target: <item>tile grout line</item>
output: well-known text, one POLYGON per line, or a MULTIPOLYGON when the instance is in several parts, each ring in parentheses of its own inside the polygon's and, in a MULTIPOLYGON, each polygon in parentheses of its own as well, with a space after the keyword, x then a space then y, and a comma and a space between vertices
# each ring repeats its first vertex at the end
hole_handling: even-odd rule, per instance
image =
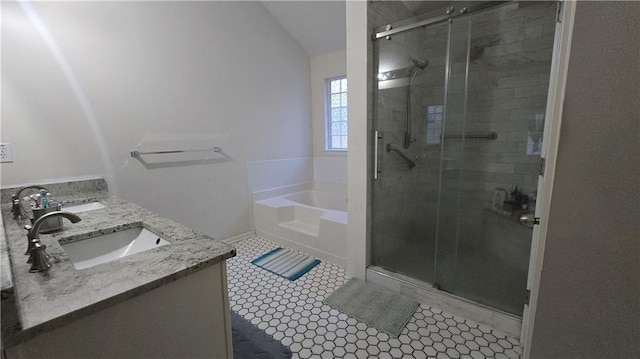
POLYGON ((249 321, 290 348, 294 358, 423 358, 431 357, 442 358, 520 358, 521 350, 518 340, 485 326, 421 304, 412 317, 399 338, 393 338, 322 303, 323 299, 348 280, 345 268, 324 261, 297 280, 292 282, 262 269, 248 262, 279 245, 258 236, 254 236, 236 243, 237 256, 227 261, 230 302, 232 309, 249 321))

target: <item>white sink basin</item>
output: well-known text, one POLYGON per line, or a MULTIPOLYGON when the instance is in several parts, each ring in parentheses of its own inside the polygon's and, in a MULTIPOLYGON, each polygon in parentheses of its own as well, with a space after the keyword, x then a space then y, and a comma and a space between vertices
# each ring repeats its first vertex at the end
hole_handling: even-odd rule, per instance
POLYGON ((171 243, 143 227, 140 226, 108 234, 68 243, 61 244, 63 249, 69 257, 76 269, 85 269, 100 264, 105 263, 171 243))
POLYGON ((62 209, 64 211, 68 211, 76 214, 100 209, 107 208, 102 203, 98 202, 88 202, 90 203, 86 203, 77 205, 67 206, 63 206, 62 209))

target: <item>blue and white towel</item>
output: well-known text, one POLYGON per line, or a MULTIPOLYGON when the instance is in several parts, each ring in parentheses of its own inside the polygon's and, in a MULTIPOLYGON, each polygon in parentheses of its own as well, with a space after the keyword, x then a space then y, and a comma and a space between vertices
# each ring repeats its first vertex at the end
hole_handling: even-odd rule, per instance
POLYGON ((320 260, 314 258, 294 251, 289 249, 278 247, 263 255, 251 261, 251 263, 260 267, 268 271, 293 281, 297 279, 320 263, 320 260))

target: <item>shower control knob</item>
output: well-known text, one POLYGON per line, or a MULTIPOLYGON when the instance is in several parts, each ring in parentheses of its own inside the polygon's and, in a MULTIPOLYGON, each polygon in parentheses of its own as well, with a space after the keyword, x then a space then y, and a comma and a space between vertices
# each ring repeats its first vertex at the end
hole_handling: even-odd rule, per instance
POLYGON ((540 222, 540 218, 536 217, 535 217, 533 213, 528 213, 520 216, 519 220, 521 224, 529 228, 531 228, 535 225, 539 224, 540 222))
POLYGON ((450 14, 454 12, 455 10, 454 6, 449 6, 448 8, 447 6, 446 13, 446 14, 450 14))

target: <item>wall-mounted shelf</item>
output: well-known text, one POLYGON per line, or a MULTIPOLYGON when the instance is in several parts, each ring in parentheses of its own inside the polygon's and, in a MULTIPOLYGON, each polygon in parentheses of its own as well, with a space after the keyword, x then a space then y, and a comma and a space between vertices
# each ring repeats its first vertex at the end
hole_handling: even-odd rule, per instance
POLYGON ((140 152, 137 150, 132 150, 130 153, 131 157, 138 158, 142 155, 170 154, 184 153, 193 152, 213 152, 218 153, 222 152, 221 147, 215 146, 216 147, 206 149, 184 150, 176 150, 158 151, 140 152))

